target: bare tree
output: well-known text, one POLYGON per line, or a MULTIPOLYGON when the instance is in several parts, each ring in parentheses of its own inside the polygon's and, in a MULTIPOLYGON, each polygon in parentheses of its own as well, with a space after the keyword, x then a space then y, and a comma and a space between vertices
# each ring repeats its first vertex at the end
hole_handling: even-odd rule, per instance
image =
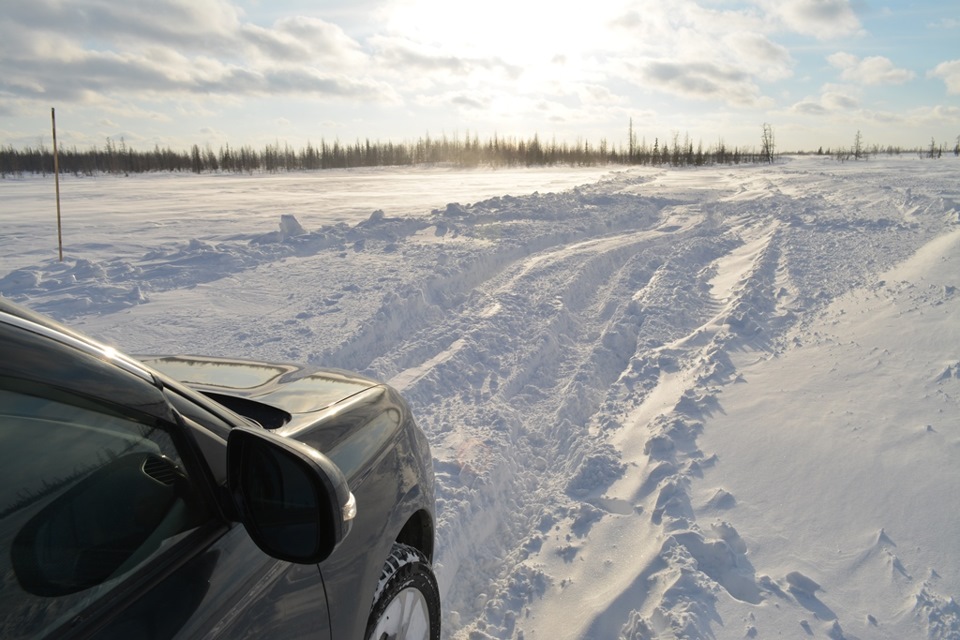
POLYGON ((775 147, 774 135, 773 132, 772 125, 764 122, 763 126, 761 156, 763 160, 769 163, 773 162, 775 147))
POLYGON ((865 157, 866 154, 863 148, 861 131, 857 130, 854 141, 853 151, 854 159, 858 160, 865 157))

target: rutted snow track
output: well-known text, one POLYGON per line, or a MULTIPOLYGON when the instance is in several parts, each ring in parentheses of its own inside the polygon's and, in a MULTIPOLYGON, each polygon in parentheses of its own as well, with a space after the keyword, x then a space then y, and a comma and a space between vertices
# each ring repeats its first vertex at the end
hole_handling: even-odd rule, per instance
MULTIPOLYGON (((742 283, 734 287, 739 294, 724 302, 713 300, 710 289, 711 264, 745 241, 737 234, 721 234, 713 221, 699 214, 686 216, 684 226, 657 224, 673 230, 632 232, 579 243, 529 257, 481 288, 479 304, 468 305, 444 326, 464 328, 455 348, 427 361, 407 395, 435 408, 423 420, 433 433, 449 431, 436 441, 445 514, 443 536, 453 542, 441 560, 441 579, 448 587, 450 606, 462 623, 465 612, 479 618, 474 629, 500 638, 516 632, 518 611, 535 611, 545 590, 558 587, 575 602, 590 595, 577 589, 579 571, 601 571, 615 559, 616 542, 586 545, 587 538, 620 539, 625 528, 636 533, 650 527, 643 514, 653 514, 653 524, 663 526, 664 513, 671 517, 682 499, 675 483, 667 482, 657 494, 655 482, 690 471, 703 457, 695 454, 695 425, 669 424, 646 404, 668 409, 694 401, 685 395, 699 376, 710 376, 718 363, 700 356, 718 351, 713 336, 751 288, 742 283), (689 460, 664 462, 644 471, 635 462, 653 450, 654 457, 671 460, 677 448, 694 448, 689 460), (632 447, 609 436, 639 431, 647 436, 632 447), (640 485, 625 493, 613 489, 640 476, 640 485), (638 409, 622 415, 627 403, 642 403, 638 409), (480 307, 498 311, 481 318, 480 307), (675 443, 680 428, 687 440, 675 443), (497 514, 510 516, 498 523, 497 514)), ((572 635, 568 620, 551 629, 552 607, 571 606, 561 597, 547 600, 540 626, 544 637, 576 636, 611 637, 628 619, 602 615, 572 635)), ((776 234, 756 221, 759 246, 744 257, 756 270, 776 234)), ((616 565, 631 584, 645 563, 616 565)), ((603 581, 616 590, 618 580, 603 581)))

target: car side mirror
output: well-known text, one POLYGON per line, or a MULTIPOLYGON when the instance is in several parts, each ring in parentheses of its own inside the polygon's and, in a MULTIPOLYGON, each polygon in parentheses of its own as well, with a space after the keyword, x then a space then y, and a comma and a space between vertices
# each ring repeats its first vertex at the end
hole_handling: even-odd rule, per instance
POLYGON ((237 427, 229 433, 227 447, 228 469, 228 487, 239 519, 252 539, 262 551, 273 557, 295 563, 308 564, 319 563, 328 557, 349 532, 356 510, 355 500, 341 471, 331 460, 311 447, 260 429, 237 427))

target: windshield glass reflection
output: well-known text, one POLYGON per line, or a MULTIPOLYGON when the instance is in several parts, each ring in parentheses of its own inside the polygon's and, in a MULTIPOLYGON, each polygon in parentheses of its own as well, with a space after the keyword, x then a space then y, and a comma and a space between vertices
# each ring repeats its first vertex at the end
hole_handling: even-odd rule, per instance
POLYGON ((202 358, 167 357, 155 359, 146 359, 145 362, 170 377, 183 383, 232 389, 251 389, 265 385, 285 374, 295 370, 295 366, 257 363, 253 362, 220 360, 213 358, 202 358))

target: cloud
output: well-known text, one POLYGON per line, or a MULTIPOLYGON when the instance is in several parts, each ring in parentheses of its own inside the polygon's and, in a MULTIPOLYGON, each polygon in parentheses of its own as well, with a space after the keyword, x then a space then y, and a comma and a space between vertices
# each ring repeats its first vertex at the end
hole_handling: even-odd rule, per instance
POLYGON ((461 94, 452 97, 449 102, 458 107, 477 110, 483 110, 488 106, 489 102, 485 99, 479 99, 469 95, 461 94))
POLYGON ((332 74, 309 67, 296 66, 254 70, 238 67, 231 67, 219 76, 186 88, 194 92, 229 94, 235 92, 251 95, 309 95, 392 102, 398 102, 399 98, 396 92, 386 83, 339 74, 332 74))
POLYGON ((832 111, 847 111, 859 108, 860 104, 859 98, 852 94, 839 89, 827 90, 822 93, 821 98, 821 104, 826 108, 832 111))
POLYGON ((628 102, 624 97, 613 93, 608 87, 601 85, 587 83, 574 87, 575 91, 582 104, 591 105, 622 105, 628 102))
POLYGON ((123 55, 111 52, 83 51, 72 51, 64 58, 54 61, 33 58, 18 60, 16 64, 8 66, 9 71, 0 78, 0 89, 27 98, 94 103, 98 101, 102 92, 127 91, 170 87, 176 83, 176 78, 171 74, 165 74, 155 62, 143 56, 123 55))
POLYGON ((810 99, 806 99, 790 107, 791 110, 798 113, 809 115, 827 115, 828 111, 820 102, 810 99))
POLYGON ((503 72, 508 77, 515 78, 522 73, 522 68, 508 64, 498 58, 467 57, 453 54, 444 53, 436 48, 420 44, 405 38, 382 36, 373 36, 370 41, 377 51, 378 62, 402 71, 415 70, 419 72, 451 74, 460 76, 482 70, 503 72))
POLYGON ((362 72, 370 67, 370 57, 340 27, 315 18, 284 18, 269 28, 243 22, 240 11, 223 0, 128 0, 119 3, 106 0, 79 0, 68 3, 49 0, 14 3, 0 20, 0 65, 6 70, 0 78, 0 91, 31 100, 55 100, 91 104, 110 101, 122 96, 141 98, 175 98, 193 95, 244 96, 288 95, 398 102, 398 94, 388 84, 362 72))
POLYGON ((935 22, 928 24, 929 27, 937 29, 956 29, 960 28, 960 19, 954 18, 941 18, 935 22))
POLYGON ((271 29, 251 24, 244 24, 239 31, 239 37, 256 54, 271 61, 290 63, 315 64, 323 62, 332 64, 353 66, 362 64, 367 58, 359 43, 349 36, 338 26, 320 19, 305 17, 292 17, 278 20, 271 29))
POLYGON ((841 76, 844 80, 865 85, 883 85, 902 84, 912 79, 916 76, 913 71, 896 68, 888 58, 880 56, 874 56, 860 59, 850 53, 839 52, 828 56, 827 60, 832 66, 841 69, 841 76))
POLYGON ((938 105, 930 107, 920 107, 907 113, 910 120, 926 126, 933 125, 953 125, 960 120, 960 106, 948 105, 949 106, 938 105))
POLYGON ((649 56, 681 55, 685 58, 696 57, 711 59, 726 54, 725 42, 734 42, 745 48, 754 49, 765 37, 763 33, 770 30, 761 13, 753 9, 717 10, 700 5, 711 4, 689 0, 673 0, 667 3, 660 0, 634 0, 629 7, 608 21, 604 45, 649 56))
POLYGON ((736 32, 723 36, 722 41, 726 48, 733 52, 736 60, 740 62, 744 69, 764 80, 771 81, 780 80, 792 76, 792 69, 793 61, 786 47, 773 42, 763 35, 755 32, 736 32))
POLYGON ((945 82, 948 94, 960 94, 960 60, 945 61, 941 63, 927 74, 930 77, 940 78, 945 82))
POLYGON ((818 116, 841 112, 851 112, 860 108, 859 92, 857 88, 846 85, 827 84, 822 87, 819 98, 807 97, 792 106, 790 110, 796 113, 818 116))
POLYGON ((465 91, 449 91, 451 92, 425 94, 417 96, 416 103, 435 108, 471 111, 484 111, 490 108, 491 100, 489 96, 477 92, 465 91))
POLYGON ((624 68, 623 75, 641 87, 699 100, 717 100, 730 105, 755 107, 770 102, 763 95, 757 83, 778 81, 793 76, 794 61, 788 50, 766 34, 772 30, 771 21, 758 7, 740 3, 734 8, 715 9, 719 4, 682 0, 666 3, 659 0, 638 0, 609 23, 616 40, 610 45, 621 48, 609 56, 624 68))
POLYGON ((815 37, 819 39, 832 39, 857 34, 863 30, 849 0, 760 0, 760 4, 768 9, 769 14, 779 20, 785 27, 798 33, 815 37))
POLYGON ((710 62, 701 61, 684 63, 658 59, 643 62, 635 69, 637 82, 640 86, 654 88, 685 97, 701 100, 713 99, 739 105, 754 105, 760 100, 760 91, 752 81, 751 77, 746 71, 710 62))
POLYGON ((390 102, 398 100, 396 93, 385 83, 340 74, 328 73, 308 66, 275 66, 258 68, 229 64, 207 57, 188 58, 166 48, 141 54, 89 51, 78 53, 56 63, 57 75, 51 74, 51 64, 42 60, 22 60, 0 79, 0 90, 35 99, 96 103, 118 95, 135 95, 139 98, 168 94, 189 95, 305 95, 353 98, 390 102))
POLYGON ((947 106, 941 105, 937 105, 932 107, 919 107, 908 112, 908 117, 923 124, 941 124, 952 125, 960 121, 960 107, 952 105, 947 106))
POLYGON ((125 0, 121 3, 110 0, 80 0, 69 2, 54 0, 32 0, 28 2, 12 3, 4 9, 4 23, 15 28, 50 34, 58 34, 68 39, 108 42, 148 42, 191 47, 219 47, 230 40, 241 24, 241 12, 225 0, 125 0))

